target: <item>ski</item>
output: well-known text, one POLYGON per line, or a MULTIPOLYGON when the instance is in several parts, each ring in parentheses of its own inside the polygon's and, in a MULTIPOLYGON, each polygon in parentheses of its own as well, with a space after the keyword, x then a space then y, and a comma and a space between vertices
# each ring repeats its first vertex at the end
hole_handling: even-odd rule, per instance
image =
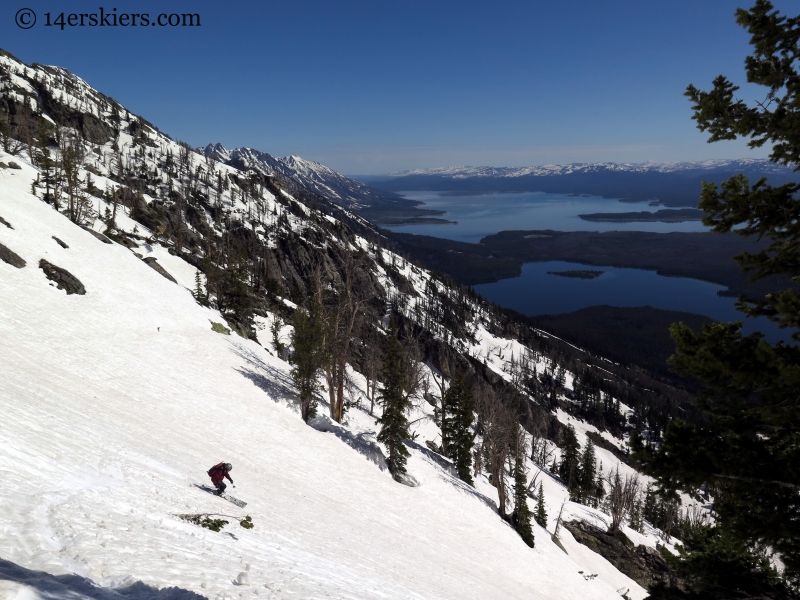
POLYGON ((247 503, 232 496, 226 493, 222 493, 220 494, 216 488, 212 488, 208 486, 195 484, 195 488, 196 487, 206 492, 214 495, 224 499, 239 507, 240 508, 244 508, 247 504, 247 503))

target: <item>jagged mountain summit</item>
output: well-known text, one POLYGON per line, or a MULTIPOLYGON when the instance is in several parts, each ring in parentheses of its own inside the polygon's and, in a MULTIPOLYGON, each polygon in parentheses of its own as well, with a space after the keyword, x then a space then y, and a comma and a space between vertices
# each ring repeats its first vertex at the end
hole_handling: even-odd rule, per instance
POLYGON ((306 160, 298 156, 291 156, 279 158, 264 152, 250 148, 237 148, 230 151, 220 143, 209 145, 199 150, 206 155, 212 156, 219 161, 245 171, 251 169, 267 175, 279 175, 297 182, 303 187, 322 196, 344 208, 377 221, 401 214, 411 215, 415 213, 413 209, 418 203, 407 200, 392 192, 383 191, 349 178, 318 162, 306 160))

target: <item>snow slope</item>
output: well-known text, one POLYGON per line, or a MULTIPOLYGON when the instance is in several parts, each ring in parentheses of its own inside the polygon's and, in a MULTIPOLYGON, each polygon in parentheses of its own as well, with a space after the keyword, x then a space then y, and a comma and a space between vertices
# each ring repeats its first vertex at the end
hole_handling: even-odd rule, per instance
MULTIPOLYGON (((566 555, 536 526, 536 548, 528 549, 513 530, 497 516, 488 484, 479 481, 476 492, 456 480, 426 452, 413 449, 408 471, 421 483, 416 489, 400 485, 357 450, 374 443, 375 421, 363 412, 352 409, 348 425, 337 434, 320 432, 305 425, 298 416, 287 364, 252 341, 212 332, 210 321, 222 321, 218 314, 195 303, 190 293, 192 268, 158 248, 151 249, 183 285, 169 282, 121 245, 101 242, 28 193, 31 167, 18 171, 0 170, 0 214, 14 229, 0 225, 0 242, 28 261, 22 270, 0 261, 0 445, 0 559, 0 591, 15 599, 93 597, 84 579, 60 579, 61 589, 48 577, 73 573, 105 587, 153 598, 158 588, 175 587, 172 596, 190 598, 193 592, 209 598, 581 598, 620 598, 618 590, 631 589, 631 597, 642 598, 645 592, 595 554, 578 549, 566 555), (207 481, 205 470, 222 459, 234 464, 235 494, 249 502, 245 512, 194 487, 207 481), (232 521, 221 533, 202 529, 176 517, 184 513, 251 514, 255 528, 247 531, 232 521), (72 272, 86 286, 86 296, 68 295, 52 286, 37 266, 41 257, 72 272), (237 574, 249 570, 251 585, 236 585, 237 574), (587 581, 580 571, 599 574, 587 581), (62 249, 52 235, 69 245, 62 249)), ((551 518, 559 500, 549 497, 551 518)))

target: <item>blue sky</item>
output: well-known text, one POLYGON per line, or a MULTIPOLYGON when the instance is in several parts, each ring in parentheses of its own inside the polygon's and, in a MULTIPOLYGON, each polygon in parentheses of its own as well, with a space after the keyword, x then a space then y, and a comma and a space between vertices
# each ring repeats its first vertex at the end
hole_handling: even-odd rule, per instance
MULTIPOLYGON (((696 130, 683 91, 689 82, 704 88, 721 72, 744 85, 743 60, 749 50, 747 33, 735 24, 733 14, 740 2, 691 0, 515 2, 365 1, 222 2, 163 0, 90 1, 16 0, 0 10, 0 46, 24 61, 63 65, 174 137, 198 146, 218 141, 230 147, 251 146, 277 155, 298 154, 350 174, 379 174, 406 169, 470 164, 503 166, 592 161, 663 161, 760 156, 737 141, 706 145, 705 136, 696 130), (100 7, 131 13, 200 13, 200 28, 44 28, 44 13, 97 12, 100 7), (14 14, 24 6, 38 13, 38 24, 28 31, 15 27, 14 14)), ((743 85, 741 96, 749 101, 761 97, 761 92, 743 85)), ((784 1, 775 6, 792 16, 797 5, 784 1)))

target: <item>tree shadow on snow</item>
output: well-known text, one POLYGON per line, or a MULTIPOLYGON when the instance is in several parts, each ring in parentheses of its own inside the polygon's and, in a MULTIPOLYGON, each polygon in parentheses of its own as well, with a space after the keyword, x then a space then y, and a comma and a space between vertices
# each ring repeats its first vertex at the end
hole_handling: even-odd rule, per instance
POLYGON ((425 460, 440 467, 441 470, 440 477, 461 491, 473 496, 485 504, 494 511, 498 512, 497 504, 492 500, 458 478, 454 465, 450 460, 440 455, 412 440, 404 440, 405 445, 415 450, 421 454, 425 460))
POLYGON ((233 351, 246 362, 249 367, 235 369, 240 374, 251 381, 258 387, 270 395, 275 402, 285 401, 291 405, 296 406, 299 400, 294 383, 288 374, 266 363, 255 353, 245 348, 234 346, 233 351))
POLYGON ((332 433, 338 438, 379 467, 382 472, 387 470, 386 458, 378 444, 371 439, 374 435, 372 432, 367 432, 355 433, 334 422, 328 416, 321 415, 309 420, 308 425, 318 431, 332 433))
POLYGON ((9 581, 32 588, 42 600, 66 600, 88 598, 95 600, 207 600, 204 596, 188 590, 176 587, 159 589, 139 581, 114 588, 101 587, 88 578, 72 574, 56 576, 46 572, 27 569, 7 560, 0 559, 0 581, 9 581))

